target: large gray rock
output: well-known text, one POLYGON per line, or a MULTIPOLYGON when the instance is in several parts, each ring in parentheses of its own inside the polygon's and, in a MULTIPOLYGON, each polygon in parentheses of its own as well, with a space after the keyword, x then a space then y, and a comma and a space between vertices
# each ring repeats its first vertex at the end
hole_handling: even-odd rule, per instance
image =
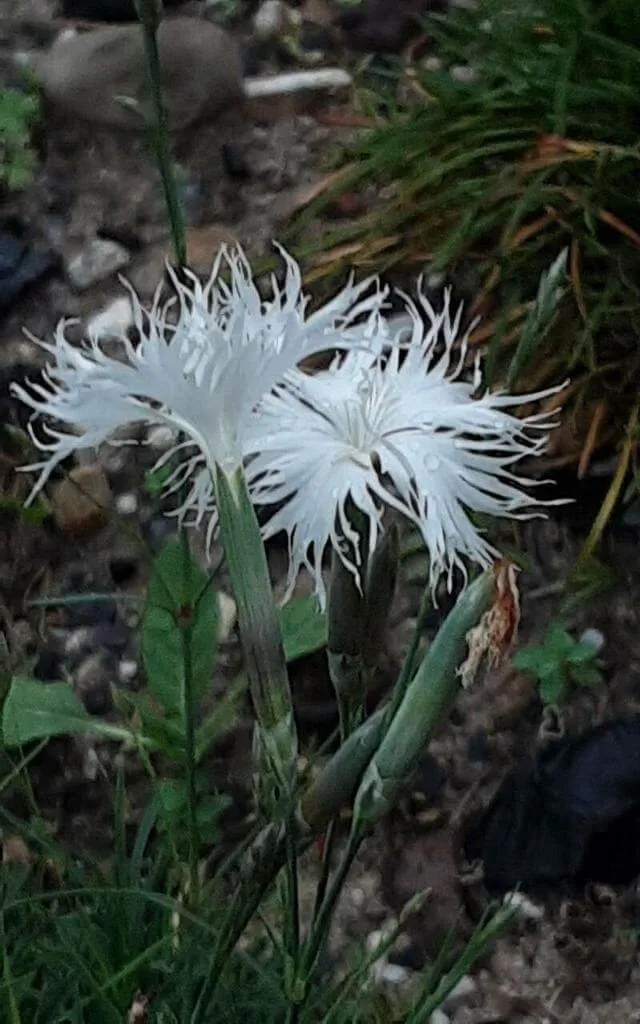
MULTIPOLYGON (((47 98, 67 111, 89 121, 121 128, 142 129, 148 121, 150 114, 142 29, 138 24, 109 26, 70 38, 60 38, 35 64, 34 71, 47 98)), ((176 129, 215 115, 238 102, 243 96, 242 68, 240 54, 235 42, 224 30, 207 21, 194 18, 178 17, 162 21, 158 33, 158 44, 163 77, 163 94, 170 127, 176 129)))

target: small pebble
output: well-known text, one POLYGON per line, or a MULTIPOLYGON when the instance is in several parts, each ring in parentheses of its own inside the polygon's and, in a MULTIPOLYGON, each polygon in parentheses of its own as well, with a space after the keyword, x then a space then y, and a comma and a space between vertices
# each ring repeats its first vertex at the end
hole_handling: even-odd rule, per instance
POLYGON ((536 904, 525 894, 519 891, 515 891, 506 894, 503 901, 505 905, 515 909, 519 917, 526 920, 539 921, 543 919, 545 913, 544 908, 536 904))
POLYGON ((218 591, 219 620, 218 627, 218 641, 221 643, 228 641, 235 626, 237 618, 237 607, 234 598, 222 591, 218 591))
POLYGON ((118 663, 118 680, 125 686, 129 686, 136 678, 139 672, 139 665, 134 659, 124 659, 118 663))
POLYGON ((436 1009, 430 1016, 429 1020, 429 1024, 451 1024, 450 1017, 441 1009, 436 1009))
POLYGON ((428 274, 426 280, 427 286, 432 289, 438 289, 443 286, 446 278, 445 272, 441 271, 437 272, 433 271, 428 274))
POLYGON ((594 650, 594 654, 599 654, 605 645, 606 640, 602 632, 594 628, 586 628, 580 636, 579 641, 580 643, 590 645, 594 650))
POLYGON ((282 0, 263 0, 253 19, 253 32, 256 38, 262 42, 267 42, 280 39, 292 28, 299 16, 282 0))
POLYGON ((34 855, 25 842, 20 836, 9 836, 2 842, 2 863, 5 864, 11 863, 29 866, 34 862, 34 855))
POLYGON ((147 437, 148 445, 152 448, 158 449, 163 451, 172 446, 175 442, 175 433, 173 429, 166 425, 160 424, 152 427, 148 430, 147 437))
POLYGON ((442 60, 438 57, 433 55, 426 58, 423 62, 423 67, 428 71, 432 72, 436 72, 441 70, 443 65, 442 60))
POLYGON ((87 324, 87 332, 90 337, 101 340, 122 338, 133 325, 133 313, 130 299, 126 297, 120 297, 112 302, 106 309, 92 317, 87 324))
POLYGON ((138 497, 133 493, 126 493, 118 496, 116 500, 116 509, 119 515, 134 515, 138 508, 138 497))
POLYGON ((130 261, 130 253, 116 241, 96 237, 88 240, 84 247, 73 255, 66 264, 66 273, 72 287, 78 291, 83 291, 103 280, 125 267, 130 261))
POLYGON ((52 514, 56 526, 61 532, 77 537, 90 535, 96 533, 106 524, 112 500, 112 493, 106 476, 98 465, 75 466, 64 479, 54 489, 51 496, 52 514))
POLYGON ((113 676, 113 660, 100 651, 89 656, 79 667, 75 673, 75 688, 82 701, 87 712, 94 715, 106 715, 114 706, 111 691, 111 683, 113 676))
POLYGON ((450 70, 451 77, 456 81, 462 84, 471 84, 476 80, 477 76, 476 70, 468 65, 455 65, 450 70))
POLYGON ((90 746, 85 750, 82 769, 84 778, 91 782, 95 782, 101 769, 100 761, 94 746, 90 746))
POLYGON ((91 651, 93 645, 93 630, 88 627, 81 627, 72 630, 68 633, 64 641, 64 654, 66 658, 77 663, 87 652, 91 651))
POLYGON ((464 975, 454 987, 447 997, 443 1001, 442 1008, 449 1013, 453 1012, 460 1006, 470 1001, 477 991, 477 983, 468 975, 464 975))
POLYGON ((399 965, 387 962, 381 963, 381 969, 378 974, 378 980, 384 983, 394 985, 399 985, 407 982, 410 977, 409 971, 405 968, 399 965))

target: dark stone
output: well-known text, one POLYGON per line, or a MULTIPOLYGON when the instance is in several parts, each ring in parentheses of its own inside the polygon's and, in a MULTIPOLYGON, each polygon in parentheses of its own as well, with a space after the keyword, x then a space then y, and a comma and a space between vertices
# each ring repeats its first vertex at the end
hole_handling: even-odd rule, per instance
MULTIPOLYGON (((65 18, 72 19, 109 23, 132 22, 138 20, 134 0, 62 0, 62 13, 65 18)), ((163 0, 163 7, 176 7, 182 5, 186 0, 163 0)))
POLYGON ((411 781, 411 791, 421 793, 428 802, 433 802, 441 791, 446 780, 446 775, 439 763, 433 755, 427 753, 422 758, 411 781))
POLYGON ((486 810, 467 830, 464 846, 467 859, 484 861, 485 881, 489 891, 504 892, 521 885, 527 887, 570 880, 580 883, 627 884, 640 875, 640 716, 609 721, 578 736, 568 736, 551 743, 531 761, 508 775, 486 810))
POLYGON ((67 606, 67 621, 70 628, 85 626, 96 626, 115 623, 118 615, 117 603, 113 600, 107 600, 93 601, 87 601, 67 606))
POLYGON ((430 11, 442 9, 443 5, 442 0, 395 0, 394 4, 386 0, 366 0, 357 9, 344 10, 339 17, 339 22, 346 36, 348 45, 355 49, 376 53, 398 53, 411 39, 421 32, 421 19, 430 11))
POLYGON ((125 555, 116 555, 111 558, 109 565, 110 574, 114 584, 121 585, 129 582, 134 579, 138 572, 139 568, 139 562, 136 557, 125 555))
POLYGON ((412 943, 402 950, 391 950, 388 957, 390 963, 400 966, 412 971, 422 971, 425 965, 425 957, 415 945, 412 943))
POLYGON ((31 672, 35 678, 43 682, 53 682, 63 680, 63 675, 62 668, 63 662, 60 652, 54 648, 49 647, 45 647, 38 655, 36 662, 31 672))
POLYGON ((52 253, 47 251, 36 251, 14 228, 0 227, 0 309, 9 307, 26 288, 47 276, 59 265, 59 258, 52 253))
POLYGON ((222 155, 224 167, 227 173, 233 178, 240 180, 247 180, 250 176, 250 170, 244 155, 240 149, 235 145, 231 143, 224 143, 222 146, 222 155))
POLYGON ((93 632, 94 643, 97 648, 104 648, 118 655, 123 654, 128 645, 130 637, 130 632, 126 625, 118 618, 114 621, 100 623, 93 632))
POLYGON ((336 48, 335 39, 331 32, 326 28, 322 26, 311 24, 302 26, 299 37, 299 45, 302 51, 308 53, 316 53, 314 52, 329 53, 334 52, 336 48))
POLYGON ((469 736, 467 748, 468 756, 470 761, 486 763, 490 760, 491 750, 487 734, 484 729, 477 729, 469 736))
POLYGON ((143 531, 145 539, 154 553, 158 552, 169 538, 175 537, 177 532, 175 520, 168 517, 160 513, 153 515, 147 522, 143 524, 143 531))

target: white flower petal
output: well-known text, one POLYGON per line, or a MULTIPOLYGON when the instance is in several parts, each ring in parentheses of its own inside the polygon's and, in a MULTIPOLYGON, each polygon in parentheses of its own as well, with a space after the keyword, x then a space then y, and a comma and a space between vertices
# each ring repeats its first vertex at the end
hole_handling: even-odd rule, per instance
MULTIPOLYGON (((108 355, 96 337, 80 348, 67 341, 64 322, 58 326, 52 343, 40 343, 51 359, 40 382, 12 386, 13 394, 28 405, 38 417, 47 417, 56 425, 43 427, 43 436, 33 438, 47 458, 27 468, 40 471, 31 498, 39 491, 56 465, 76 450, 99 446, 132 422, 163 422, 187 437, 191 445, 189 455, 170 480, 169 489, 189 489, 178 514, 192 516, 198 523, 214 512, 211 472, 216 465, 230 473, 242 462, 244 436, 257 402, 305 358, 318 352, 361 344, 385 299, 384 291, 371 289, 372 281, 349 285, 329 303, 308 317, 298 265, 281 249, 287 270, 282 288, 273 280, 271 298, 263 301, 251 277, 250 267, 241 251, 221 251, 205 284, 187 273, 186 283, 173 276, 176 297, 163 305, 159 288, 150 311, 144 309, 131 291, 133 316, 141 340, 135 346, 123 336, 121 360, 108 355), (229 281, 222 280, 221 270, 229 270, 229 281)), ((183 452, 184 444, 177 444, 166 457, 183 452)))
POLYGON ((469 513, 520 518, 540 513, 541 504, 523 489, 526 482, 514 476, 510 468, 519 458, 541 454, 546 444, 546 433, 554 424, 553 416, 541 415, 520 419, 507 410, 555 393, 559 388, 519 397, 486 393, 477 398, 478 375, 471 382, 460 378, 467 339, 461 338, 461 356, 456 345, 462 310, 451 318, 448 293, 438 314, 422 295, 418 305, 406 300, 414 324, 408 341, 405 330, 394 338, 387 324, 377 315, 377 336, 367 348, 355 347, 336 359, 328 370, 309 376, 298 370, 288 373, 278 388, 261 400, 246 436, 247 476, 255 503, 278 506, 263 530, 267 538, 282 530, 288 535, 291 559, 289 585, 303 565, 313 574, 320 603, 326 598, 321 569, 323 553, 329 546, 338 552, 347 568, 358 576, 359 559, 343 541, 346 510, 352 501, 369 520, 371 545, 375 546, 385 505, 398 510, 420 529, 430 556, 430 581, 433 588, 443 573, 451 583, 456 568, 466 575, 467 562, 487 566, 498 554, 473 524, 469 513))

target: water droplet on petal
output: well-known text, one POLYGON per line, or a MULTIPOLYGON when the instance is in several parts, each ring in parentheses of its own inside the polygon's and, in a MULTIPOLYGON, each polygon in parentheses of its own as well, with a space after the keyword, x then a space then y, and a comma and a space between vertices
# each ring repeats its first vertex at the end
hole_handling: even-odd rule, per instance
POLYGON ((435 455, 428 455, 425 461, 425 466, 428 471, 436 472, 440 468, 441 464, 441 460, 435 455))

